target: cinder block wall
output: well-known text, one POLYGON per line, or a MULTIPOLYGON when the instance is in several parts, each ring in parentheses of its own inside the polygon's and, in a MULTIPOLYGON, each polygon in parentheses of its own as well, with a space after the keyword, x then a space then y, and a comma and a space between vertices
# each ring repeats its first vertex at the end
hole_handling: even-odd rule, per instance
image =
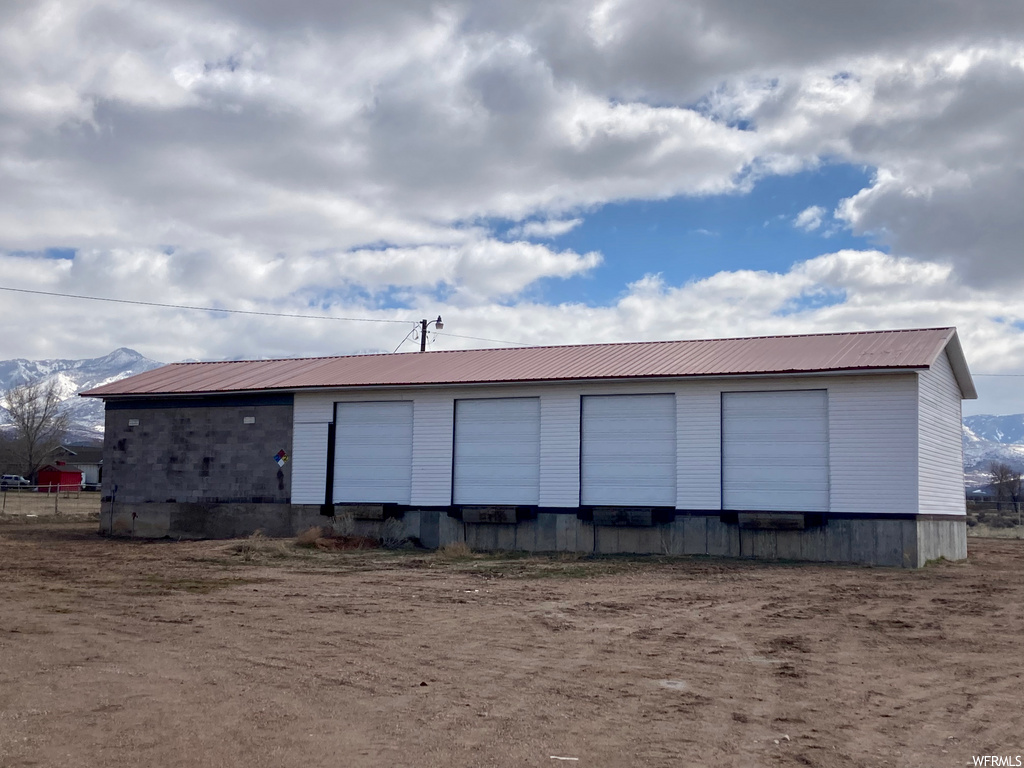
POLYGON ((107 404, 104 449, 103 495, 110 498, 116 485, 117 503, 175 502, 184 503, 289 503, 291 495, 291 461, 279 467, 274 457, 281 449, 291 456, 292 402, 268 404, 265 399, 244 400, 237 398, 218 402, 211 397, 196 405, 161 407, 159 403, 134 406, 129 403, 107 404))

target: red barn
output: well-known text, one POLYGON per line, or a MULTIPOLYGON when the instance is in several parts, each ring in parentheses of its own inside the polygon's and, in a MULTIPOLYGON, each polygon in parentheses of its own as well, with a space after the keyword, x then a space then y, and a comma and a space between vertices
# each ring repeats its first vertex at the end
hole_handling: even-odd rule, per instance
POLYGON ((37 482, 40 492, 69 491, 77 491, 81 489, 83 475, 79 469, 60 462, 56 465, 46 465, 37 472, 37 482))

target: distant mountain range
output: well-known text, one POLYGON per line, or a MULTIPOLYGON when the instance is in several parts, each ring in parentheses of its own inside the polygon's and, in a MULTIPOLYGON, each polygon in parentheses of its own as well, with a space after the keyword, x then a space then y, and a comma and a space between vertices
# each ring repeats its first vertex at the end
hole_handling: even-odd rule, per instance
POLYGON ((989 480, 986 471, 993 462, 1002 462, 1020 472, 1024 472, 1024 413, 1004 416, 982 415, 964 417, 962 433, 964 460, 965 484, 970 488, 978 488, 987 485, 989 480))
MULTIPOLYGON (((77 393, 159 367, 164 364, 150 359, 129 348, 120 348, 103 357, 79 360, 43 360, 33 361, 22 359, 0 361, 0 390, 28 381, 56 379, 72 417, 73 425, 70 440, 92 442, 103 439, 103 406, 100 400, 77 397, 77 393)), ((993 461, 1004 462, 1024 473, 1024 414, 1000 416, 977 415, 964 418, 962 436, 964 452, 965 484, 976 487, 987 483, 985 472, 993 461)), ((6 414, 0 411, 0 427, 6 420, 6 414)))
MULTIPOLYGON (((98 399, 77 397, 78 392, 90 389, 159 367, 164 364, 145 357, 136 351, 128 348, 120 348, 103 357, 78 360, 57 359, 51 360, 35 360, 17 359, 0 361, 0 391, 31 381, 56 379, 62 398, 72 415, 72 425, 69 442, 94 442, 102 440, 104 424, 103 403, 98 399)), ((6 413, 0 410, 0 427, 8 421, 6 413)))

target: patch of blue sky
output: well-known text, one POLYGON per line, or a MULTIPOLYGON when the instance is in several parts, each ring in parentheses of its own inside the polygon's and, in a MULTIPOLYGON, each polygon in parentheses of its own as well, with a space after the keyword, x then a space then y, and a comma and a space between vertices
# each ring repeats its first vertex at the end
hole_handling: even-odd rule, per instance
POLYGON ((42 256, 43 258, 57 260, 73 260, 77 254, 77 249, 73 248, 64 248, 52 247, 39 250, 25 250, 11 251, 10 255, 17 257, 35 257, 42 256))
POLYGON ((335 306, 362 306, 369 310, 407 308, 415 304, 415 295, 406 288, 399 286, 368 287, 353 283, 329 289, 312 290, 305 292, 305 303, 310 310, 321 311, 331 314, 335 306))
MULTIPOLYGON (((833 218, 833 211, 841 200, 863 189, 871 181, 872 169, 848 164, 831 164, 789 175, 760 178, 749 193, 701 197, 677 197, 660 201, 628 201, 577 214, 584 222, 556 238, 538 239, 556 250, 571 249, 580 253, 599 251, 604 257, 603 263, 588 274, 564 279, 546 279, 532 291, 548 303, 574 302, 597 306, 613 302, 629 284, 650 273, 659 273, 667 284, 679 285, 724 271, 757 270, 784 273, 796 263, 843 249, 864 249, 878 246, 852 233, 833 218), (812 205, 826 209, 819 227, 808 231, 793 226, 797 216, 812 205)), ((503 235, 516 225, 495 227, 503 235)))
POLYGON ((781 308, 772 314, 779 316, 787 316, 844 303, 848 297, 846 291, 838 290, 834 291, 817 291, 805 293, 796 298, 789 301, 781 308))
POLYGON ((1024 330, 1024 320, 1014 320, 1002 315, 995 315, 988 318, 995 323, 1008 326, 1017 330, 1024 330))

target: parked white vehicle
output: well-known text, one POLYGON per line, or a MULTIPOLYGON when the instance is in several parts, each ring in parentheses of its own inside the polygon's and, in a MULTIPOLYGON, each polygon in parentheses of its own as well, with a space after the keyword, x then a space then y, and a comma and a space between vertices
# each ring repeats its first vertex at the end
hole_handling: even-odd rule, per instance
POLYGON ((10 488, 19 488, 30 487, 31 485, 30 481, 18 475, 9 474, 0 476, 0 490, 7 490, 10 488))

